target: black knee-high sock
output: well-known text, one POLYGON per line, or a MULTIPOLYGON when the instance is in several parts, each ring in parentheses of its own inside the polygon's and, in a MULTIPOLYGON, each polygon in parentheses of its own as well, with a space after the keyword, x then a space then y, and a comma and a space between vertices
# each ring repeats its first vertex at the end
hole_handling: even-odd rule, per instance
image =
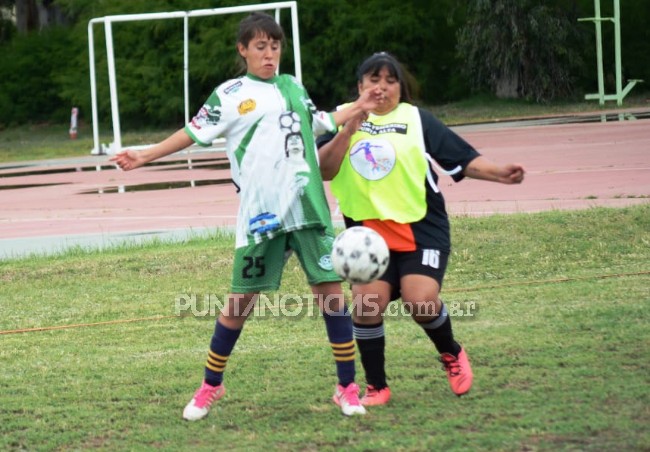
POLYGON ((433 343, 439 353, 449 353, 457 357, 461 350, 461 346, 454 339, 451 322, 451 318, 448 314, 446 307, 443 302, 439 315, 429 322, 425 323, 419 323, 433 343))
POLYGON ((387 383, 385 371, 385 338, 383 322, 373 325, 363 325, 355 323, 353 326, 354 334, 361 357, 361 361, 365 372, 367 383, 377 389, 382 389, 387 387, 387 383))

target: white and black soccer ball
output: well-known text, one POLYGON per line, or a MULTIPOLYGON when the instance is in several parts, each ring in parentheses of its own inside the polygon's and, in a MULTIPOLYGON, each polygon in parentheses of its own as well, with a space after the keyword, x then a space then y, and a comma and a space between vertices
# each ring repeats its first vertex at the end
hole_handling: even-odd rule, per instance
POLYGON ((296 112, 290 111, 281 114, 279 118, 280 129, 284 132, 289 133, 296 133, 300 132, 301 128, 301 120, 299 116, 296 112))
POLYGON ((334 239, 331 260, 334 271, 341 277, 352 284, 367 284, 381 277, 387 268, 389 261, 389 249, 383 238, 376 232, 368 227, 357 226, 344 230, 334 239))

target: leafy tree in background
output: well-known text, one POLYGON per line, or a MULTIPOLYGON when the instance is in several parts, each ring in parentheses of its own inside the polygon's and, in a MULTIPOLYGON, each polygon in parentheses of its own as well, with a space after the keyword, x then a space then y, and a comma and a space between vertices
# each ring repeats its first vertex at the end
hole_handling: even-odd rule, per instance
MULTIPOLYGON (((355 73, 357 66, 364 58, 377 51, 390 51, 405 63, 421 86, 422 102, 431 103, 451 100, 467 93, 468 89, 455 65, 455 31, 462 19, 463 9, 456 6, 456 0, 441 0, 435 3, 419 0, 406 0, 399 5, 392 0, 375 0, 371 9, 364 0, 310 0, 299 2, 300 39, 304 83, 318 106, 327 110, 348 99, 356 86, 355 73)), ((121 119, 124 128, 146 125, 178 124, 182 119, 182 20, 167 20, 113 25, 121 119)), ((57 77, 62 96, 89 111, 90 95, 88 89, 87 23, 91 18, 105 15, 220 7, 232 5, 232 1, 182 1, 162 0, 155 2, 71 0, 58 0, 57 4, 76 22, 71 32, 74 36, 73 60, 57 77)), ((243 15, 191 19, 190 24, 190 82, 191 110, 197 108, 219 81, 239 74, 238 59, 235 50, 236 27, 243 15)), ((102 26, 95 26, 95 42, 100 118, 107 119, 110 111, 104 38, 102 26)), ((288 36, 287 51, 292 44, 290 16, 285 11, 281 18, 288 36)), ((291 52, 285 51, 281 70, 291 72, 293 67, 291 52)), ((256 0, 249 0, 238 4, 253 4, 256 0)))
POLYGON ((521 98, 544 101, 573 96, 577 75, 582 69, 583 61, 579 51, 584 41, 584 35, 578 27, 575 2, 538 0, 470 0, 467 21, 458 34, 458 54, 464 58, 463 70, 476 90, 488 90, 502 98, 521 98))
MULTIPOLYGON (((356 85, 355 72, 360 61, 376 51, 387 51, 396 55, 412 74, 420 88, 420 102, 426 106, 466 98, 471 90, 499 91, 538 101, 594 92, 596 83, 593 24, 576 22, 578 17, 593 16, 593 0, 298 0, 303 81, 317 105, 326 110, 353 97, 356 85)), ((258 3, 261 0, 29 0, 39 8, 39 17, 51 18, 20 34, 11 20, 0 21, 0 125, 43 121, 66 123, 72 106, 80 107, 80 121, 89 121, 90 103, 87 27, 91 18, 116 14, 174 11, 258 3), (51 11, 43 16, 44 6, 51 11)), ((179 125, 183 121, 182 20, 113 24, 120 110, 123 129, 179 125)), ((198 109, 215 85, 227 78, 239 75, 238 58, 235 51, 236 25, 244 15, 190 19, 190 111, 198 109)), ((621 0, 624 78, 642 78, 649 82, 635 87, 635 93, 650 87, 650 0, 621 0)), ((110 122, 107 63, 102 25, 94 26, 100 122, 110 122)), ((613 80, 613 26, 603 23, 606 80, 613 80)), ((291 51, 286 51, 280 68, 287 73, 293 70, 291 51)), ((288 13, 282 13, 282 21, 291 47, 291 26, 288 13)), ((611 14, 613 0, 601 0, 604 15, 611 14)), ((14 6, 18 0, 0 0, 0 9, 14 6)))
POLYGON ((356 91, 356 69, 363 59, 378 51, 386 51, 395 55, 411 73, 419 84, 421 101, 428 104, 448 101, 466 94, 467 86, 456 69, 455 54, 455 30, 462 21, 464 10, 456 0, 439 0, 435 2, 420 0, 405 0, 398 2, 391 0, 374 0, 370 8, 367 1, 357 0, 340 1, 322 0, 311 0, 299 3, 300 9, 301 44, 306 85, 317 105, 330 108, 354 95, 356 91))
POLYGON ((16 32, 16 27, 13 21, 13 15, 11 9, 15 0, 0 0, 0 45, 11 40, 16 32))
MULTIPOLYGON (((183 121, 183 21, 179 19, 113 23, 114 49, 121 122, 124 130, 140 128, 144 126, 177 125, 183 121)), ((70 99, 73 105, 80 105, 88 118, 90 110, 90 100, 87 25, 92 18, 118 14, 129 14, 184 10, 226 6, 226 2, 203 0, 161 0, 154 2, 120 0, 104 1, 82 0, 58 0, 58 4, 75 23, 70 32, 74 42, 69 51, 69 64, 59 69, 55 78, 59 85, 62 97, 70 99)), ((191 109, 196 109, 219 81, 236 74, 235 41, 236 25, 241 17, 218 16, 190 19, 190 81, 191 109)), ((94 44, 100 121, 105 122, 110 118, 110 103, 106 52, 103 25, 94 25, 94 44)))
POLYGON ((34 31, 39 31, 49 26, 66 23, 66 18, 55 3, 55 0, 0 0, 0 7, 6 12, 13 12, 12 23, 16 21, 14 26, 18 33, 24 34, 34 31))
POLYGON ((0 53, 0 78, 2 86, 0 90, 0 124, 12 124, 69 118, 71 104, 65 101, 60 94, 60 87, 53 78, 60 64, 68 58, 67 51, 70 36, 68 32, 60 27, 41 34, 35 34, 31 36, 17 36, 0 53), (23 56, 29 54, 29 59, 23 56))

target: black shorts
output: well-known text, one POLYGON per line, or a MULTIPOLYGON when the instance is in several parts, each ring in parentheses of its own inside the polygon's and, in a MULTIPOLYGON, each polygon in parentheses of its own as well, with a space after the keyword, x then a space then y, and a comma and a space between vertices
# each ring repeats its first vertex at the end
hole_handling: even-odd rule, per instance
POLYGON ((388 283, 392 286, 391 295, 391 301, 401 298, 401 287, 400 281, 402 277, 408 275, 415 274, 428 276, 437 281, 441 289, 449 257, 449 253, 433 249, 420 249, 410 252, 403 252, 391 251, 389 265, 383 276, 379 279, 388 283))

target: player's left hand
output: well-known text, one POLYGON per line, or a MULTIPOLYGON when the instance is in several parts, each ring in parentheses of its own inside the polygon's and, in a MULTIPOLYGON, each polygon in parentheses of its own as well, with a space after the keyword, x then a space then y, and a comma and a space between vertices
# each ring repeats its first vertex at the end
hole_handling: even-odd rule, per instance
POLYGON ((376 108, 382 101, 384 97, 384 95, 380 87, 376 86, 375 87, 367 88, 362 92, 357 100, 357 104, 364 112, 369 112, 376 108))
POLYGON ((499 176, 499 182, 506 184, 518 184, 522 182, 525 174, 525 170, 523 166, 519 164, 508 164, 503 167, 501 173, 499 176))

